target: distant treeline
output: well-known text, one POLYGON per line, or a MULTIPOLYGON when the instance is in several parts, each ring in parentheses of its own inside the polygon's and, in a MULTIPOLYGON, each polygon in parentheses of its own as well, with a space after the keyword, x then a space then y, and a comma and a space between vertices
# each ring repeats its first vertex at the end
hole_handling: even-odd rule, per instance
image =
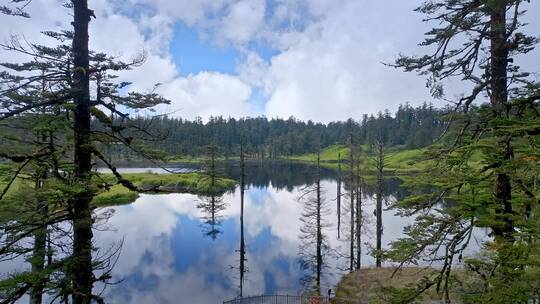
POLYGON ((136 118, 137 123, 157 135, 151 145, 153 149, 161 150, 171 155, 196 156, 204 154, 208 145, 217 145, 224 156, 236 156, 242 140, 247 152, 255 157, 270 158, 315 152, 318 147, 326 147, 336 144, 348 144, 352 135, 354 143, 372 147, 377 140, 382 140, 387 147, 417 148, 429 145, 440 135, 445 126, 443 116, 445 111, 425 103, 421 106, 413 107, 408 104, 400 105, 394 116, 387 110, 376 115, 364 115, 359 119, 353 119, 325 124, 299 120, 292 117, 287 119, 259 117, 255 118, 226 118, 219 116, 210 118, 205 124, 202 119, 188 120, 164 116, 149 118, 136 118))

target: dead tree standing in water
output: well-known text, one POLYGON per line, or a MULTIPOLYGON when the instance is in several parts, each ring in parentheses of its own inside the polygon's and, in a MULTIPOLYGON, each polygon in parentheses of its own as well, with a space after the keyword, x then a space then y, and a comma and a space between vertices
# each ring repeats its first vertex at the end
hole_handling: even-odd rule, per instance
POLYGON ((376 208, 375 212, 376 218, 376 249, 375 253, 376 261, 376 267, 381 267, 382 236, 383 231, 382 220, 383 189, 383 184, 384 154, 384 150, 383 143, 380 139, 377 142, 377 157, 376 161, 377 177, 376 208))
POLYGON ((357 252, 356 257, 356 270, 360 269, 361 265, 361 238, 362 216, 362 203, 361 196, 362 192, 361 188, 360 165, 360 161, 359 156, 357 156, 356 167, 356 181, 355 185, 356 195, 356 248, 357 252))
POLYGON ((354 204, 355 196, 354 186, 355 182, 354 167, 354 159, 353 138, 351 134, 350 137, 349 160, 349 182, 350 214, 350 245, 349 270, 351 273, 354 269, 354 258, 355 254, 354 250, 355 244, 354 245, 355 233, 355 208, 354 204))
POLYGON ((299 253, 301 257, 301 265, 302 269, 309 272, 302 278, 303 285, 311 287, 317 294, 320 294, 322 273, 326 266, 325 259, 330 253, 330 247, 327 241, 327 237, 322 231, 330 226, 324 221, 324 217, 330 213, 326 205, 321 186, 320 161, 319 152, 317 152, 316 180, 314 184, 304 187, 301 192, 299 200, 304 203, 304 207, 301 219, 303 225, 300 230, 301 234, 300 236, 301 244, 299 247, 299 253))
POLYGON ((240 271, 239 285, 240 291, 239 296, 242 297, 243 295, 243 289, 244 277, 246 270, 245 264, 246 260, 245 254, 246 254, 245 246, 244 233, 244 202, 245 180, 245 164, 244 145, 242 140, 240 147, 240 167, 241 171, 240 178, 240 247, 239 251, 240 257, 239 273, 240 271))
POLYGON ((338 219, 337 226, 338 239, 340 239, 341 219, 341 194, 342 196, 341 189, 342 185, 341 178, 341 155, 342 154, 338 153, 338 164, 337 185, 337 193, 336 197, 337 205, 337 215, 338 219))

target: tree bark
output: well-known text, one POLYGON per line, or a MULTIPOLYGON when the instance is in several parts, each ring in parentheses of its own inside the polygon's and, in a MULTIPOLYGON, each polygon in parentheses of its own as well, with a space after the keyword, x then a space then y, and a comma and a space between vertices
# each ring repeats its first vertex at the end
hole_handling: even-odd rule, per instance
MULTIPOLYGON (((506 23, 506 17, 507 1, 501 0, 496 0, 490 4, 491 9, 490 16, 491 37, 490 72, 490 82, 491 92, 490 101, 497 117, 502 118, 508 118, 507 102, 508 98, 507 77, 508 62, 509 56, 507 44, 506 23)), ((494 195, 497 205, 498 220, 503 224, 497 224, 493 229, 496 238, 512 238, 513 225, 510 217, 512 213, 512 205, 510 201, 512 194, 512 189, 509 176, 504 173, 497 173, 496 178, 494 195)), ((509 160, 512 156, 512 150, 509 137, 498 138, 498 145, 497 149, 504 160, 509 160)))
MULTIPOLYGON (((42 273, 45 266, 47 235, 47 226, 45 225, 34 232, 34 245, 31 266, 32 273, 37 274, 39 277, 32 287, 30 293, 30 297, 29 304, 42 304, 42 299, 45 280, 42 273)), ((46 221, 48 213, 48 205, 46 201, 38 200, 36 203, 37 211, 40 218, 40 225, 46 221)), ((42 180, 43 179, 39 178, 36 182, 36 189, 41 188, 42 180)))
POLYGON ((74 66, 72 91, 74 95, 74 101, 76 106, 74 116, 74 135, 75 139, 74 152, 75 176, 78 182, 87 189, 75 198, 73 204, 73 221, 74 231, 72 272, 73 284, 73 304, 86 304, 91 302, 93 281, 92 264, 92 213, 90 205, 93 195, 90 185, 90 180, 92 151, 90 137, 90 110, 91 106, 89 90, 89 73, 88 26, 92 12, 88 8, 87 0, 73 0, 74 20, 73 56, 74 66))

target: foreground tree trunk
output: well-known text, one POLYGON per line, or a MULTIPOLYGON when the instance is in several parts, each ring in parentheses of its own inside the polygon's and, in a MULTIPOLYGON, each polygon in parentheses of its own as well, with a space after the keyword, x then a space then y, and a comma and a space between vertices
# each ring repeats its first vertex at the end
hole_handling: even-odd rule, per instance
POLYGON ((92 264, 92 213, 90 205, 93 195, 90 185, 90 181, 92 150, 90 138, 90 112, 91 104, 89 90, 89 74, 88 25, 93 12, 89 10, 87 0, 73 0, 74 21, 73 54, 73 83, 72 87, 75 105, 74 120, 74 135, 75 139, 74 152, 75 177, 77 182, 85 188, 73 201, 73 231, 74 229, 72 274, 73 282, 73 304, 86 304, 91 302, 93 281, 92 264))
MULTIPOLYGON (((30 297, 29 304, 41 304, 42 302, 43 292, 45 280, 43 277, 43 272, 45 265, 47 239, 47 226, 45 225, 34 232, 34 244, 31 265, 32 274, 37 274, 39 277, 34 284, 30 292, 30 297)), ((39 224, 46 222, 48 214, 48 203, 40 198, 36 202, 37 214, 40 218, 39 224)), ((43 180, 47 176, 43 175, 42 176, 38 176, 35 185, 36 189, 42 188, 43 180)), ((45 174, 46 171, 42 173, 45 174)))
MULTIPOLYGON (((491 7, 490 18, 491 35, 490 72, 491 76, 490 81, 491 92, 490 101, 497 117, 504 118, 508 118, 508 111, 507 107, 508 93, 507 85, 508 53, 506 27, 506 19, 507 1, 502 0, 492 1, 491 7)), ((498 173, 496 177, 495 189, 494 193, 497 206, 497 212, 500 216, 499 220, 503 223, 493 228, 495 237, 500 238, 512 238, 513 226, 510 217, 512 213, 511 194, 512 190, 509 175, 502 173, 498 173)), ((499 143, 497 149, 504 160, 509 160, 512 156, 512 149, 510 144, 511 138, 504 137, 497 139, 499 143)))
MULTIPOLYGON (((45 180, 48 178, 48 173, 49 169, 46 163, 40 163, 37 167, 35 174, 35 181, 34 185, 35 191, 38 195, 35 201, 36 215, 38 218, 38 224, 42 226, 34 232, 34 244, 31 265, 32 274, 38 274, 38 277, 34 283, 30 291, 29 300, 29 304, 42 304, 43 292, 46 281, 43 271, 45 267, 45 261, 47 253, 47 247, 48 225, 46 224, 49 212, 49 202, 39 195, 39 191, 43 188, 45 180)), ((49 135, 52 139, 52 132, 48 134, 48 132, 38 132, 37 137, 43 142, 49 142, 49 135)), ((46 88, 46 83, 44 79, 42 82, 41 93, 44 95, 46 88)))

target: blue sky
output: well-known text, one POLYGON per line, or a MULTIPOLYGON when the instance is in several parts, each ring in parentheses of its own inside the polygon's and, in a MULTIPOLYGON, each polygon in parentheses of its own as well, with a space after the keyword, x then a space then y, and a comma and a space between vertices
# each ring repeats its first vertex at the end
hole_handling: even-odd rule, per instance
POLYGON ((212 71, 231 74, 235 74, 236 63, 241 55, 239 51, 231 47, 220 47, 212 44, 207 40, 203 40, 198 32, 182 23, 178 22, 174 27, 174 35, 170 45, 170 53, 176 65, 180 67, 180 71, 182 75, 192 74, 196 74, 202 71, 212 71))
MULTIPOLYGON (((233 74, 237 74, 236 65, 245 55, 239 50, 231 46, 220 46, 213 43, 208 38, 204 39, 196 29, 192 28, 181 22, 177 22, 174 27, 174 35, 170 44, 170 53, 176 65, 180 67, 181 73, 185 75, 190 74, 196 74, 203 71, 213 71, 222 73, 233 74)), ((249 49, 257 54, 266 61, 270 61, 272 57, 278 54, 278 51, 263 43, 259 42, 249 43, 249 49)))

